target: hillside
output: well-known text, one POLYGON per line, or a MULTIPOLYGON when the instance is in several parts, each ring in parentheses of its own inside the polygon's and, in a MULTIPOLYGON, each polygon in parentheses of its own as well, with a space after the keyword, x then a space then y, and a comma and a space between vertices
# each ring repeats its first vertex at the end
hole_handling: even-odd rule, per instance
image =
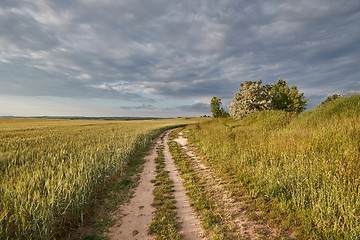
POLYGON ((312 110, 296 115, 280 111, 266 111, 253 114, 238 121, 227 119, 220 119, 202 123, 188 129, 187 134, 197 150, 207 159, 206 163, 213 169, 226 181, 232 182, 234 186, 241 186, 252 203, 267 213, 265 217, 272 224, 277 225, 294 232, 297 238, 332 239, 356 239, 360 234, 360 177, 358 173, 360 166, 360 94, 349 97, 335 100, 312 110))

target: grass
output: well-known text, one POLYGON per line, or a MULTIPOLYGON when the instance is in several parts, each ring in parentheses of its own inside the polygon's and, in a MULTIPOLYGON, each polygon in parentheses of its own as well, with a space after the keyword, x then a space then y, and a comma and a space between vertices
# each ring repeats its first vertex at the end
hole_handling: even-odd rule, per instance
POLYGON ((170 138, 169 146, 173 159, 179 170, 182 178, 184 181, 184 186, 187 192, 187 194, 191 200, 191 204, 194 209, 201 217, 204 229, 208 231, 211 239, 230 239, 227 235, 228 230, 221 218, 221 216, 216 208, 215 203, 213 199, 211 194, 206 190, 204 179, 200 178, 197 173, 195 169, 191 159, 184 153, 179 145, 173 140, 177 135, 180 129, 171 131, 170 138))
POLYGON ((173 183, 170 178, 168 173, 165 168, 165 163, 163 151, 165 146, 161 146, 157 152, 158 155, 156 159, 156 175, 154 192, 154 202, 153 204, 156 209, 154 217, 150 225, 149 229, 149 233, 155 235, 156 239, 162 240, 171 239, 177 240, 182 238, 179 232, 180 228, 180 224, 178 221, 176 214, 176 202, 174 196, 174 188, 173 183))
POLYGON ((187 129, 187 135, 198 150, 208 159, 207 164, 225 180, 245 189, 246 194, 252 198, 272 219, 284 229, 293 229, 298 239, 358 239, 360 235, 360 176, 358 172, 360 165, 360 95, 336 100, 299 115, 292 115, 288 113, 276 111, 261 112, 249 116, 239 121, 224 119, 201 123, 187 129))
MULTIPOLYGON (((30 238, 39 239, 56 238, 81 224, 96 198, 102 191, 104 185, 109 183, 113 177, 121 179, 131 167, 134 155, 141 149, 147 148, 158 134, 168 128, 197 121, 199 119, 180 119, 147 121, 114 121, 76 120, 14 119, 0 119, 0 172, 2 176, 0 180, 0 239, 13 239, 30 238)), ((124 179, 120 180, 121 186, 126 187, 128 180, 124 179)))
MULTIPOLYGON (((108 239, 107 233, 110 226, 114 225, 114 222, 108 214, 116 210, 119 205, 129 200, 132 196, 132 190, 138 185, 140 178, 140 174, 144 162, 144 158, 150 149, 151 144, 138 149, 132 154, 131 159, 123 168, 121 175, 117 172, 107 178, 106 183, 95 191, 96 195, 88 209, 90 209, 84 218, 88 220, 84 224, 86 229, 91 229, 89 230, 85 230, 81 227, 72 232, 71 230, 66 237, 68 239, 80 239, 84 240, 97 239, 108 239)), ((153 138, 156 139, 157 135, 153 138)))

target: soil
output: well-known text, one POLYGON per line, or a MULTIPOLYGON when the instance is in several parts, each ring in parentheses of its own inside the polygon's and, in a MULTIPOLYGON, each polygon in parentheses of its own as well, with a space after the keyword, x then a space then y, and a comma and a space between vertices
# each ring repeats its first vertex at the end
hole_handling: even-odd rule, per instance
POLYGON ((193 209, 190 205, 190 200, 185 191, 182 178, 180 176, 170 152, 168 144, 168 134, 166 134, 164 138, 164 155, 165 159, 166 169, 169 173, 169 178, 173 181, 174 185, 174 195, 176 202, 177 216, 181 223, 181 230, 180 232, 184 240, 191 240, 204 239, 204 231, 201 222, 197 216, 193 209))
POLYGON ((156 168, 155 160, 157 156, 156 149, 161 142, 160 137, 150 152, 145 158, 145 162, 139 185, 136 189, 133 197, 130 202, 123 205, 116 211, 112 217, 115 223, 109 230, 108 235, 110 239, 154 239, 152 236, 148 235, 148 229, 153 216, 155 209, 152 205, 154 199, 153 192, 154 186, 152 182, 155 178, 155 166, 156 168))
MULTIPOLYGON (((109 230, 109 239, 155 239, 155 237, 148 234, 148 229, 154 215, 155 208, 152 205, 154 198, 153 194, 156 164, 155 160, 157 156, 156 149, 163 145, 166 169, 169 173, 170 178, 174 184, 174 195, 176 203, 177 216, 181 225, 181 234, 184 239, 189 240, 206 239, 206 234, 202 226, 201 221, 192 208, 190 202, 183 185, 183 181, 180 176, 170 152, 168 144, 168 131, 159 138, 149 154, 145 159, 146 160, 139 184, 135 191, 134 196, 129 203, 122 205, 112 217, 116 222, 109 230)), ((232 239, 278 239, 277 231, 262 223, 249 219, 246 209, 245 203, 233 198, 231 194, 225 188, 226 183, 222 182, 209 168, 204 165, 191 149, 188 145, 188 140, 180 133, 178 137, 175 141, 182 146, 187 155, 191 158, 195 165, 200 177, 206 180, 207 189, 217 201, 217 208, 221 209, 225 214, 223 219, 232 229, 230 234, 232 239)))
POLYGON ((181 230, 180 232, 184 240, 192 240, 203 239, 204 233, 201 222, 190 205, 189 199, 183 186, 183 182, 176 168, 167 144, 168 140, 168 131, 162 136, 160 137, 146 158, 146 162, 141 176, 139 185, 135 190, 134 196, 129 203, 122 205, 113 216, 116 223, 109 229, 108 235, 110 239, 154 239, 154 237, 148 234, 148 229, 154 214, 155 209, 152 205, 154 199, 153 192, 154 188, 155 170, 156 167, 155 160, 157 156, 156 149, 163 144, 164 148, 164 154, 166 169, 169 173, 170 178, 174 184, 174 195, 176 203, 178 221, 181 223, 181 230))

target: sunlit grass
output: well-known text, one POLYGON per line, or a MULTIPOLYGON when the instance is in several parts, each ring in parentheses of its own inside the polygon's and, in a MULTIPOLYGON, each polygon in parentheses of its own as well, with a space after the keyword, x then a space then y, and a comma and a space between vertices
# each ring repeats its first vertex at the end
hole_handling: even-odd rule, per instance
POLYGON ((169 150, 170 149, 172 156, 181 176, 184 181, 184 186, 191 201, 191 205, 201 218, 204 229, 208 232, 207 234, 210 239, 230 239, 227 235, 228 230, 226 225, 224 221, 222 221, 219 211, 216 207, 213 197, 210 192, 206 189, 204 180, 199 176, 194 164, 191 158, 182 150, 180 145, 174 141, 178 134, 181 129, 175 129, 170 134, 169 150))
POLYGON ((147 121, 105 121, 75 120, 13 119, 0 119, 0 212, 0 239, 14 239, 29 238, 37 239, 52 238, 57 236, 70 227, 77 226, 83 217, 96 189, 106 182, 108 176, 115 173, 122 174, 125 165, 131 160, 130 156, 140 148, 149 144, 163 129, 178 125, 199 121, 199 119, 182 119, 147 121))
POLYGON ((223 177, 245 187, 247 194, 255 198, 271 203, 274 212, 287 226, 300 226, 298 238, 341 239, 357 239, 360 235, 360 176, 358 172, 360 168, 360 96, 355 96, 344 99, 340 99, 296 116, 287 113, 273 111, 254 114, 240 121, 226 120, 216 120, 192 127, 188 135, 202 153, 208 157, 208 163, 215 169, 221 173, 223 177))

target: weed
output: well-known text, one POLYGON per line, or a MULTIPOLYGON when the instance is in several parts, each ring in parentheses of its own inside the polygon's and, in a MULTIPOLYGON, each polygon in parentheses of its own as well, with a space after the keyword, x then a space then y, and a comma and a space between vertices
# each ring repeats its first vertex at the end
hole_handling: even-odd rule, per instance
POLYGON ((182 238, 179 232, 180 224, 177 219, 176 214, 176 203, 174 198, 173 187, 173 183, 170 178, 168 173, 165 169, 165 163, 163 151, 163 146, 161 146, 157 152, 158 155, 156 159, 156 175, 154 193, 154 205, 156 209, 154 217, 150 225, 149 229, 149 233, 155 235, 157 239, 163 240, 172 239, 176 240, 182 238))

